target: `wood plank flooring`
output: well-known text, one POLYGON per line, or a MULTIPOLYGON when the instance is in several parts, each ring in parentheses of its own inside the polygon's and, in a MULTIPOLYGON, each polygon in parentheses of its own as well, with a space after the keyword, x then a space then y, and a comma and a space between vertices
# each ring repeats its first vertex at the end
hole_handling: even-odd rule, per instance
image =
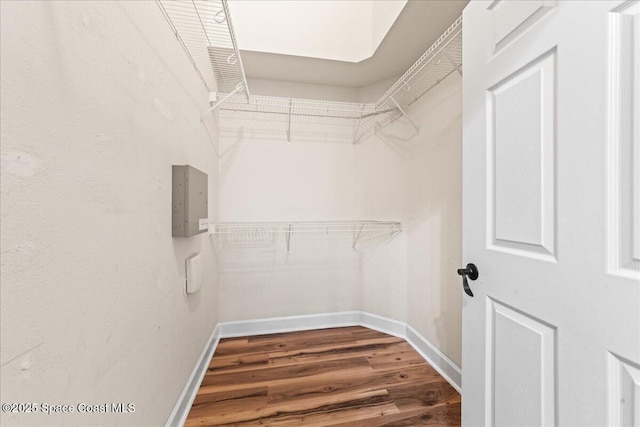
POLYGON ((407 343, 401 339, 362 327, 346 327, 221 340, 211 361, 184 426, 351 426, 364 427, 387 426, 460 426, 461 396, 407 343))

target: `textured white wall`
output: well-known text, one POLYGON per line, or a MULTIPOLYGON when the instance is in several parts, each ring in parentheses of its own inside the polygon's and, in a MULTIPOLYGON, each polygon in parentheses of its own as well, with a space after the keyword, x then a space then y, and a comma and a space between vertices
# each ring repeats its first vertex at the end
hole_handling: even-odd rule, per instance
POLYGON ((211 122, 204 127, 198 119, 209 97, 154 2, 1 2, 1 144, 2 166, 1 193, 1 402, 30 402, 56 404, 135 403, 134 414, 2 414, 1 425, 160 425, 165 422, 217 321, 217 271, 213 245, 207 234, 183 240, 171 238, 171 165, 188 163, 209 174, 211 216, 215 219, 217 208, 217 131, 211 122), (197 250, 207 258, 204 286, 197 295, 184 296, 184 259, 197 250))

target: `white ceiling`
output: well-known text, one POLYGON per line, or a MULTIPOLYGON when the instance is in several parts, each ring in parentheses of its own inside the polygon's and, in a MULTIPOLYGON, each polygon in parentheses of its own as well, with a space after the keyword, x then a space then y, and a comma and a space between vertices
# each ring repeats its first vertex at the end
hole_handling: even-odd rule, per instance
POLYGON ((460 15, 469 0, 409 0, 372 57, 356 63, 290 55, 241 50, 241 54, 247 78, 276 80, 334 86, 363 87, 382 80, 401 75, 460 15))
POLYGON ((406 4, 408 0, 333 0, 311 1, 245 0, 230 0, 230 9, 238 47, 243 50, 353 62, 359 62, 372 56, 406 4))

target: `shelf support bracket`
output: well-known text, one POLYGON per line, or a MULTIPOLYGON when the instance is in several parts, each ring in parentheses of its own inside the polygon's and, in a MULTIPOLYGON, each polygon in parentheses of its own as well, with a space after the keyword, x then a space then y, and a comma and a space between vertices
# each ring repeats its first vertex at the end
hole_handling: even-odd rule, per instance
POLYGON ((227 94, 219 100, 213 104, 210 108, 203 113, 201 117, 201 121, 203 121, 204 117, 217 108, 223 103, 238 92, 238 91, 242 90, 244 86, 240 83, 233 91, 227 94))
POLYGON ((354 136, 353 143, 352 145, 356 145, 358 139, 357 139, 363 116, 365 107, 364 103, 362 106, 361 112, 358 119, 357 125, 354 136))
POLYGON ((288 121, 287 140, 289 144, 291 141, 291 127, 292 113, 293 103, 293 99, 289 99, 289 110, 288 121))
POLYGON ((286 238, 287 252, 290 252, 290 243, 292 231, 292 224, 289 224, 286 238))
POLYGON ((416 131, 416 133, 419 133, 419 129, 417 126, 409 116, 404 110, 396 101, 392 96, 391 99, 394 104, 401 113, 410 123, 416 131))
POLYGON ((446 58, 456 70, 459 74, 461 77, 462 75, 462 71, 461 66, 457 64, 449 54, 447 51, 447 49, 443 49, 443 53, 446 58))
POLYGON ((359 229, 358 230, 356 234, 355 229, 354 230, 354 237, 353 242, 352 249, 355 249, 357 243, 362 233, 362 230, 364 226, 364 224, 361 224, 359 229))

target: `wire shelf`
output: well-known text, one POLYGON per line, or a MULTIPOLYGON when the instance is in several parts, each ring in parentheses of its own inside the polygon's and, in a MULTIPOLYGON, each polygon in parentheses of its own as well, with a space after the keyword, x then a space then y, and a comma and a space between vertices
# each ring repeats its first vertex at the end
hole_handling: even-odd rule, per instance
POLYGON ((393 233, 401 231, 401 223, 392 221, 358 220, 353 221, 302 221, 280 222, 224 222, 213 224, 213 229, 209 234, 229 234, 249 232, 282 233, 294 232, 297 233, 323 233, 348 232, 358 232, 383 231, 393 233))
MULTIPOLYGON (((390 123, 391 119, 374 122, 371 118, 393 112, 397 112, 406 116, 404 109, 419 99, 446 77, 456 71, 462 74, 462 17, 459 17, 387 91, 376 103, 348 103, 344 102, 260 96, 251 96, 248 100, 240 95, 220 92, 216 94, 220 110, 226 113, 226 118, 241 117, 240 113, 257 113, 274 115, 269 120, 278 121, 277 115, 289 118, 287 136, 291 140, 291 117, 308 117, 352 120, 355 130, 353 138, 354 144, 381 127, 381 123, 390 123)), ((417 133, 419 128, 411 121, 417 133)))
MULTIPOLYGON (((324 117, 346 119, 360 119, 390 111, 393 109, 378 109, 373 103, 351 103, 345 102, 303 99, 252 95, 247 102, 245 97, 238 95, 231 95, 224 103, 220 105, 220 110, 243 112, 256 112, 278 114, 290 116, 324 117)), ((228 94, 222 93, 216 93, 218 99, 224 98, 228 94)))
POLYGON ((375 104, 378 109, 388 108, 397 103, 404 106, 409 106, 454 71, 462 72, 462 16, 460 16, 391 87, 387 91, 375 104))
POLYGON ((347 142, 355 144, 370 134, 376 124, 384 122, 385 117, 396 112, 396 108, 377 109, 374 104, 356 103, 252 95, 248 100, 241 95, 216 93, 216 99, 219 104, 221 128, 227 126, 231 128, 242 126, 259 134, 270 131, 276 135, 286 135, 289 142, 294 134, 297 140, 303 140, 310 136, 320 137, 329 142, 347 142))
POLYGON ((240 53, 236 42, 228 6, 227 0, 156 0, 180 44, 211 94, 210 101, 212 105, 203 116, 218 108, 231 121, 256 119, 254 114, 264 115, 277 124, 274 128, 283 128, 290 142, 293 128, 311 127, 315 130, 320 126, 337 126, 345 130, 354 145, 392 121, 401 114, 409 120, 417 133, 419 129, 411 120, 404 110, 450 74, 457 71, 461 74, 462 54, 462 17, 458 18, 392 86, 374 103, 351 103, 347 102, 250 95, 240 53))
POLYGON ((364 239, 367 235, 376 237, 391 236, 402 230, 401 223, 392 221, 358 220, 353 221, 302 221, 280 222, 224 222, 213 224, 210 228, 210 234, 223 237, 235 241, 272 241, 276 235, 285 235, 287 250, 289 250, 292 236, 301 234, 309 236, 314 235, 318 236, 322 235, 339 234, 352 238, 354 250, 359 240, 364 239))
POLYGON ((226 0, 156 0, 179 42, 209 91, 231 92, 237 89, 237 93, 241 93, 248 97, 249 93, 241 57, 238 49, 226 0))
POLYGON ((320 117, 300 115, 290 117, 285 114, 244 111, 225 110, 221 108, 218 121, 220 137, 237 138, 240 132, 247 139, 290 142, 329 143, 355 145, 366 139, 389 122, 389 118, 397 117, 397 111, 365 118, 361 120, 326 117, 320 117))

